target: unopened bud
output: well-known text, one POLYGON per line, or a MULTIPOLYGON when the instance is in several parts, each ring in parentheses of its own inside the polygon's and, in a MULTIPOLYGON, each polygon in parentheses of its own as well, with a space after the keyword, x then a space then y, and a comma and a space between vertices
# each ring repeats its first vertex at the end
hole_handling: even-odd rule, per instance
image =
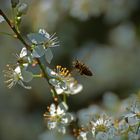
POLYGON ((28 5, 25 3, 23 3, 19 5, 18 10, 18 14, 21 15, 26 14, 26 13, 28 9, 28 5))
POLYGON ((12 9, 13 8, 15 8, 19 2, 19 0, 11 0, 12 9))
POLYGON ((57 102, 58 102, 58 98, 56 97, 54 97, 54 101, 57 102))
POLYGON ((17 38, 17 35, 15 34, 12 36, 15 38, 17 38))
POLYGON ((16 17, 16 21, 17 25, 19 25, 21 21, 21 16, 17 16, 19 17, 16 17))

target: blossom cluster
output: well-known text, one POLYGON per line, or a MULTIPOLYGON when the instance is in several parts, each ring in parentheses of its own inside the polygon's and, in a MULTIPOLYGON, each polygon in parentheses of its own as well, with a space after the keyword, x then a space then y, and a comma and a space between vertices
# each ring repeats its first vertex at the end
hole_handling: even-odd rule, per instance
POLYGON ((31 89, 31 87, 30 86, 26 86, 24 83, 24 82, 28 82, 32 80, 33 76, 34 75, 30 72, 26 70, 28 66, 29 63, 30 65, 30 57, 27 56, 27 49, 24 47, 21 51, 19 55, 16 54, 17 59, 17 63, 15 64, 10 65, 10 64, 7 65, 5 70, 2 72, 4 72, 4 76, 5 76, 7 80, 4 82, 7 84, 8 88, 11 88, 17 84, 18 84, 27 89, 31 89))
POLYGON ((63 102, 62 101, 59 105, 51 104, 49 108, 48 106, 48 111, 44 113, 45 122, 47 123, 48 129, 52 130, 56 130, 61 133, 64 134, 66 133, 66 127, 74 120, 74 116, 70 113, 67 112, 68 108, 68 106, 63 102))
POLYGON ((49 0, 47 1, 43 0, 40 2, 40 6, 39 4, 38 9, 42 15, 42 17, 36 17, 38 18, 38 22, 42 22, 40 21, 44 20, 44 16, 48 18, 45 18, 50 20, 46 20, 45 24, 48 23, 48 26, 51 26, 55 24, 60 18, 62 14, 64 15, 63 13, 68 13, 65 15, 69 15, 82 21, 85 21, 91 18, 92 17, 99 17, 103 15, 105 20, 106 21, 110 23, 115 23, 124 19, 128 18, 138 5, 138 0, 133 1, 129 0, 123 0, 119 1, 115 0, 70 0, 64 1, 66 0, 60 0, 59 5, 57 0, 49 0))
MULTIPOLYGON (((77 94, 81 92, 83 88, 72 75, 70 71, 66 68, 58 65, 53 69, 49 66, 53 58, 53 54, 51 49, 59 46, 59 42, 57 37, 55 33, 51 35, 44 29, 39 29, 39 32, 31 33, 27 34, 28 44, 29 48, 23 43, 26 46, 22 48, 20 53, 16 55, 16 63, 7 65, 4 71, 4 75, 6 78, 5 84, 6 83, 8 88, 11 88, 18 84, 27 89, 31 89, 31 86, 27 86, 26 83, 30 82, 33 78, 38 77, 45 77, 50 87, 50 91, 52 94, 53 98, 57 98, 59 99, 54 101, 47 109, 43 116, 46 124, 49 130, 56 131, 65 135, 73 120, 77 124, 77 128, 73 128, 74 137, 75 135, 78 140, 122 140, 126 139, 131 140, 140 140, 140 94, 133 96, 121 102, 119 100, 114 94, 110 93, 105 94, 103 98, 103 106, 108 110, 106 111, 97 106, 92 106, 87 109, 80 110, 77 114, 78 118, 77 121, 74 114, 68 112, 68 106, 66 101, 66 97, 68 96, 77 94), (40 66, 42 72, 36 75, 33 71, 29 71, 30 66, 32 69, 36 68, 36 65, 40 66)), ((116 3, 119 8, 123 6, 126 1, 124 0, 121 2, 97 0, 78 0, 76 1, 68 1, 72 7, 67 5, 65 8, 69 11, 72 16, 85 20, 92 16, 98 16, 103 13, 107 14, 108 8, 113 7, 116 3), (91 7, 94 5, 96 8, 91 7)), ((12 8, 17 8, 17 13, 15 22, 15 26, 14 30, 16 30, 17 36, 20 32, 17 22, 20 22, 21 15, 26 13, 27 8, 26 4, 20 5, 18 0, 12 0, 12 8)), ((6 20, 0 14, 0 22, 4 22, 6 20)), ((127 13, 127 8, 133 9, 133 5, 128 4, 126 11, 127 13)), ((52 6, 55 2, 54 0, 52 6)), ((21 38, 21 43, 23 40, 21 38)), ((20 40, 20 38, 16 37, 20 40)))
MULTIPOLYGON (((49 84, 51 93, 55 103, 52 103, 48 109, 44 114, 45 121, 49 129, 55 129, 64 134, 66 133, 66 126, 70 124, 74 119, 73 115, 72 114, 67 112, 68 108, 66 101, 67 96, 76 94, 82 91, 83 87, 82 85, 77 82, 68 69, 59 65, 54 69, 51 69, 49 66, 53 58, 53 54, 50 48, 54 48, 59 46, 59 42, 58 39, 55 34, 50 35, 45 29, 41 29, 37 32, 27 34, 28 43, 26 45, 26 43, 22 37, 18 37, 20 36, 20 33, 19 26, 16 21, 11 27, 14 28, 14 32, 16 29, 16 34, 18 39, 22 38, 21 41, 25 46, 26 47, 23 47, 20 53, 15 55, 16 57, 16 63, 14 64, 8 64, 3 72, 6 79, 5 82, 6 83, 8 88, 11 88, 18 84, 27 89, 31 89, 31 86, 27 86, 26 83, 30 82, 33 78, 40 77, 40 78, 45 77, 49 84), (42 72, 38 74, 34 73, 33 69, 37 68, 39 68, 35 66, 39 66, 42 72), (60 95, 63 95, 64 97, 65 98, 61 99, 60 95), (59 98, 59 103, 54 99, 59 98)), ((26 11, 26 6, 22 4, 22 6, 18 7, 19 3, 19 1, 13 0, 11 1, 12 7, 13 9, 17 8, 17 9, 20 14, 22 10, 23 14, 25 9, 26 11)), ((1 23, 5 21, 4 17, 0 15, 0 21, 1 23)), ((17 17, 17 15, 14 16, 17 17)))
POLYGON ((43 56, 44 55, 46 56, 46 60, 49 64, 50 63, 53 57, 53 55, 50 49, 50 47, 54 47, 58 46, 57 37, 54 37, 54 35, 49 35, 44 29, 40 29, 38 33, 31 33, 27 35, 30 41, 31 43, 32 41, 31 48, 31 52, 28 51, 27 48, 23 47, 19 55, 18 54, 14 55, 16 56, 16 64, 12 64, 12 65, 9 64, 7 65, 5 70, 4 71, 4 76, 8 79, 5 81, 8 85, 8 88, 10 88, 16 85, 17 83, 24 87, 29 89, 29 87, 25 86, 23 82, 27 82, 31 81, 34 76, 31 72, 27 71, 29 65, 33 66, 37 65, 36 64, 35 58, 39 58, 43 56))
MULTIPOLYGON (((107 110, 106 111, 100 108, 97 108, 97 106, 92 106, 88 109, 84 109, 84 111, 79 111, 79 115, 80 123, 79 121, 81 127, 78 129, 74 129, 74 133, 78 140, 93 140, 91 139, 100 140, 122 140, 126 139, 131 140, 139 140, 140 138, 140 100, 139 96, 140 96, 139 94, 122 101, 118 107, 118 114, 116 115, 116 111, 114 117, 109 115, 111 110, 109 112, 109 109, 107 110), (89 117, 89 121, 87 123, 87 116, 89 117), (84 118, 85 120, 83 120, 83 116, 84 114, 84 118), (84 124, 84 125, 82 124, 83 122, 84 124), (119 116, 117 116, 118 115, 119 113, 119 116)), ((112 94, 113 95, 112 98, 114 98, 114 95, 112 94)), ((116 107, 114 104, 114 108, 116 107)))
POLYGON ((55 70, 52 70, 48 67, 46 67, 46 70, 50 77, 49 83, 54 86, 55 90, 56 91, 58 95, 63 94, 69 95, 73 95, 79 93, 81 90, 82 92, 83 86, 77 82, 74 78, 75 77, 72 77, 68 69, 67 71, 67 68, 64 68, 58 65, 55 70))
MULTIPOLYGON (((9 79, 5 81, 7 83, 9 88, 10 88, 17 84, 17 83, 27 89, 29 89, 32 87, 25 86, 23 82, 27 82, 31 81, 34 76, 35 78, 35 75, 28 71, 27 72, 28 65, 35 66, 36 64, 35 58, 45 57, 46 62, 50 64, 53 57, 53 56, 52 52, 50 48, 59 46, 57 39, 57 37, 55 37, 55 34, 51 35, 44 30, 45 29, 40 29, 38 33, 31 33, 27 35, 28 38, 32 44, 31 45, 31 53, 27 51, 27 50, 24 46, 24 49, 23 47, 19 55, 16 54, 17 60, 17 64, 14 65, 14 67, 9 65, 7 65, 8 69, 6 70, 4 70, 5 76, 5 77, 9 79)), ((48 76, 49 80, 49 83, 53 86, 55 90, 58 95, 63 94, 71 95, 79 93, 83 88, 83 86, 77 82, 71 74, 67 68, 63 68, 63 67, 58 65, 54 70, 46 66, 46 72, 48 76)))
MULTIPOLYGON (((113 93, 112 92, 108 92, 104 94, 102 106, 92 105, 91 105, 87 108, 79 110, 77 114, 78 124, 73 130, 73 133, 77 140, 139 140, 140 138, 140 94, 134 94, 128 98, 127 98, 123 100, 119 100, 117 96, 113 93), (113 102, 109 102, 109 100, 111 101, 113 102)), ((74 140, 74 138, 73 137, 68 135, 68 133, 63 133, 67 131, 62 131, 62 130, 66 130, 66 126, 68 129, 69 123, 65 124, 61 122, 61 120, 66 113, 64 114, 62 113, 66 112, 67 108, 66 105, 64 108, 64 103, 61 103, 63 104, 57 106, 53 104, 49 107, 47 112, 45 112, 44 116, 46 122, 51 122, 47 124, 49 125, 49 129, 53 130, 53 136, 51 136, 52 139, 57 139, 58 133, 61 134, 66 134, 61 136, 61 139, 69 139, 74 140), (62 127, 59 126, 65 126, 61 129, 62 127)), ((40 140, 44 140, 49 138, 52 133, 49 131, 47 131, 40 136, 40 140)), ((68 118, 65 120, 69 120, 68 118)))

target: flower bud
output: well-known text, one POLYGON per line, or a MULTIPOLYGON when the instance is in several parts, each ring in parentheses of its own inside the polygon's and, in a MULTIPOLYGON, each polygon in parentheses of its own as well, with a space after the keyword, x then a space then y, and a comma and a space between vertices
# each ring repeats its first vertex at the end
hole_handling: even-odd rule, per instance
POLYGON ((19 2, 19 0, 11 0, 12 9, 13 8, 15 8, 19 2))
POLYGON ((19 5, 18 9, 18 13, 19 15, 26 14, 26 13, 28 9, 28 5, 25 3, 23 3, 19 5))

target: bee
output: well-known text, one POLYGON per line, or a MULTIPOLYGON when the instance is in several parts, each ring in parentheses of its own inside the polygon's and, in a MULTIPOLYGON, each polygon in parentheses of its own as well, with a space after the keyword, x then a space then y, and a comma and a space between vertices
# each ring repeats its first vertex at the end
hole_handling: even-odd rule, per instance
POLYGON ((78 60, 74 60, 76 61, 73 61, 73 67, 78 70, 81 75, 92 76, 93 74, 89 68, 83 63, 78 60))

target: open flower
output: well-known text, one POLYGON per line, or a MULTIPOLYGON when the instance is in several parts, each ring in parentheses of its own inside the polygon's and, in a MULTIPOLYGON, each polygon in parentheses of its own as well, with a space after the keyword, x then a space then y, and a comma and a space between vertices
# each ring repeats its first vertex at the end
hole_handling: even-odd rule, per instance
POLYGON ((124 116, 125 120, 127 121, 129 125, 134 126, 134 125, 138 125, 140 121, 140 108, 139 101, 135 100, 137 101, 134 100, 134 102, 132 102, 131 106, 127 108, 127 112, 128 111, 124 116))
POLYGON ((46 38, 45 43, 44 41, 43 46, 45 50, 45 57, 48 63, 50 63, 53 57, 53 56, 52 52, 50 48, 52 47, 56 47, 60 45, 59 44, 58 38, 57 38, 55 33, 51 35, 43 29, 39 29, 39 34, 40 34, 46 38))
POLYGON ((39 32, 37 33, 31 33, 27 35, 28 39, 32 42, 32 51, 33 49, 32 53, 33 57, 41 57, 45 54, 46 61, 49 63, 50 63, 53 57, 53 56, 52 52, 50 48, 52 47, 56 47, 59 46, 59 42, 57 40, 57 36, 56 38, 55 34, 51 35, 48 33, 43 29, 39 29, 39 32))
POLYGON ((60 66, 56 66, 56 69, 54 71, 47 67, 46 70, 46 71, 50 77, 50 81, 49 79, 50 84, 52 84, 54 86, 57 93, 58 94, 62 94, 64 93, 68 95, 73 95, 78 93, 81 92, 82 88, 83 90, 83 86, 82 85, 77 83, 77 82, 71 75, 69 71, 70 70, 65 69, 67 68, 63 68, 60 66))
POLYGON ((53 129, 57 129, 58 131, 59 132, 63 134, 67 133, 66 132, 66 126, 74 119, 72 114, 66 112, 68 108, 66 104, 64 102, 60 103, 57 107, 55 104, 51 104, 49 108, 48 106, 48 111, 44 113, 45 120, 47 124, 48 128, 48 129, 52 130, 53 129))
POLYGON ((57 34, 55 33, 51 35, 43 29, 39 29, 39 33, 45 37, 46 37, 47 40, 46 40, 44 44, 46 48, 51 47, 55 47, 59 46, 59 42, 57 37, 55 35, 57 34))
POLYGON ((20 66, 16 66, 15 68, 15 66, 7 65, 7 69, 2 72, 4 72, 4 76, 8 79, 4 82, 6 83, 8 88, 11 88, 17 84, 18 84, 27 89, 31 89, 31 87, 29 86, 24 85, 24 82, 28 82, 31 81, 32 77, 32 74, 30 72, 26 71, 24 70, 26 69, 21 69, 21 68, 20 66), (22 76, 24 75, 25 77, 22 76))
MULTIPOLYGON (((79 140, 85 140, 92 139, 96 139, 96 137, 101 137, 107 136, 105 137, 109 138, 107 137, 112 138, 114 135, 112 124, 113 123, 111 119, 107 116, 104 114, 100 115, 102 116, 95 116, 95 118, 92 118, 96 120, 91 120, 90 122, 78 129, 76 129, 74 130, 74 134, 77 138, 79 140)), ((100 138, 102 139, 104 138, 100 138)))
POLYGON ((103 132, 107 132, 109 128, 110 128, 112 124, 112 120, 107 116, 104 114, 101 116, 100 115, 100 119, 99 117, 96 121, 92 121, 90 122, 91 126, 93 132, 99 132, 99 131, 103 132))
POLYGON ((26 67, 30 64, 28 63, 31 63, 31 59, 28 55, 27 57, 27 49, 24 47, 23 47, 19 55, 17 53, 16 55, 18 64, 24 67, 26 67))

